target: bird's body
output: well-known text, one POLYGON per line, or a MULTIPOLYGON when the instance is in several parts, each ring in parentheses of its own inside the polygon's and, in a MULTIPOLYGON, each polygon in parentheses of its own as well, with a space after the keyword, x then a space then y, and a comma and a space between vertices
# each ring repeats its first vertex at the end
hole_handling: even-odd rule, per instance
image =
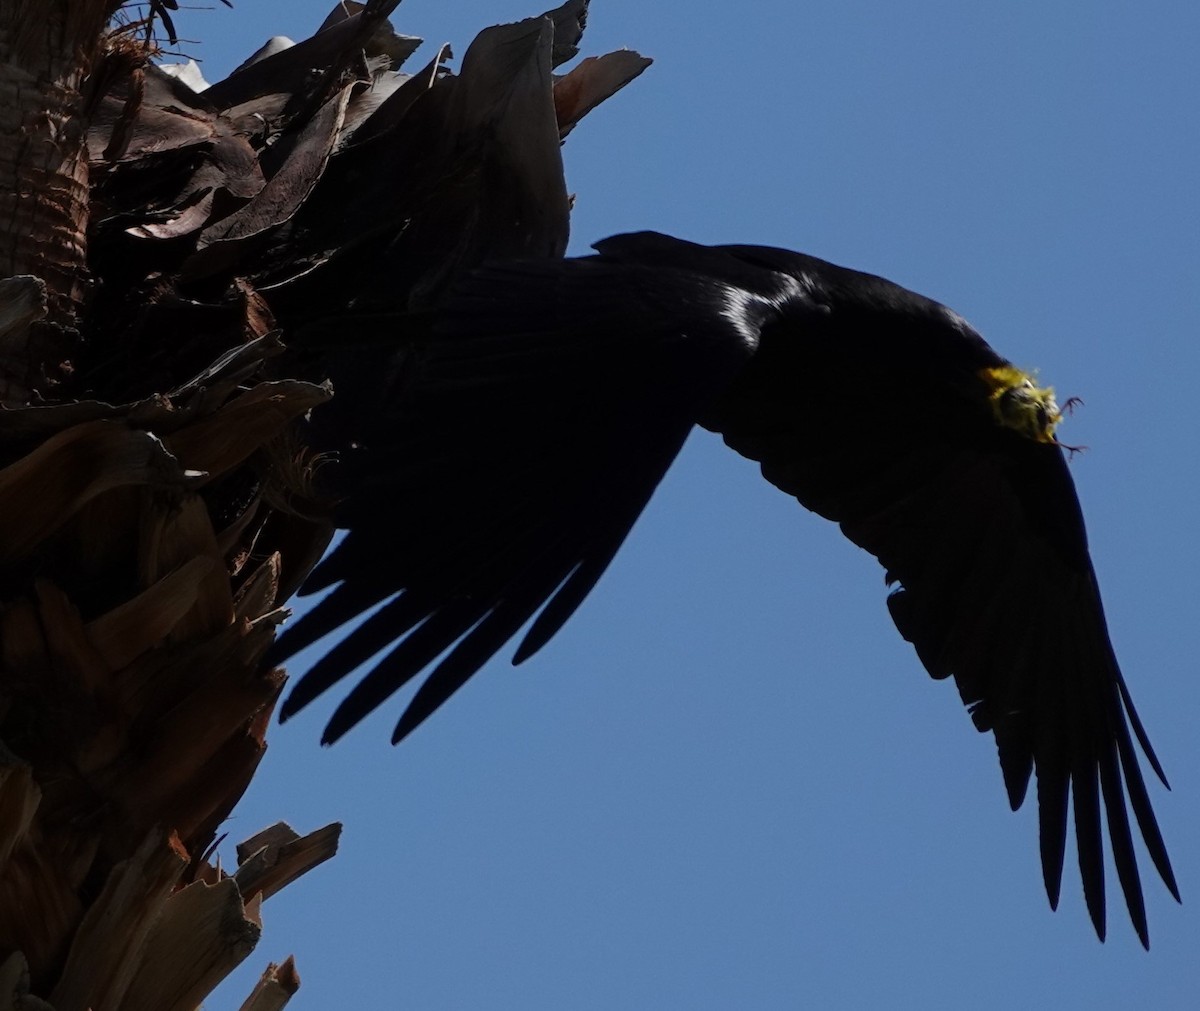
POLYGON ((386 603, 305 673, 283 708, 286 717, 392 643, 336 710, 324 739, 335 739, 441 656, 396 727, 397 741, 431 713, 532 618, 513 662, 529 657, 562 626, 600 577, 695 424, 717 431, 734 450, 759 462, 767 479, 840 528, 886 567, 891 617, 934 678, 953 677, 978 729, 995 733, 1010 804, 1019 806, 1036 771, 1044 878, 1052 905, 1058 901, 1070 797, 1088 909, 1103 937, 1104 884, 1101 806, 1126 903, 1144 944, 1148 937, 1125 797, 1154 863, 1173 894, 1178 894, 1134 752, 1134 735, 1160 778, 1163 774, 1136 716, 1110 644, 1073 482, 1053 430, 1060 416, 1052 394, 999 355, 957 313, 885 280, 784 250, 750 246, 703 247, 649 232, 604 240, 593 257, 494 264, 464 279, 442 309, 435 335, 405 350, 390 404, 337 465, 344 497, 335 520, 350 533, 311 578, 308 590, 340 585, 281 639, 277 657, 288 656, 377 604, 386 603))

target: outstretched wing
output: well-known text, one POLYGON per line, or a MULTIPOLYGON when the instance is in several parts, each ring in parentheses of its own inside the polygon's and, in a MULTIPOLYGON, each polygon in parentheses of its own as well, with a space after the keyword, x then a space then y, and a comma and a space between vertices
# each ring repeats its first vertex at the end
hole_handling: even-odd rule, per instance
POLYGON ((887 602, 895 623, 935 679, 953 676, 978 730, 994 732, 1011 807, 1021 806, 1031 773, 1036 770, 1043 874, 1051 906, 1058 905, 1070 796, 1086 901, 1098 935, 1105 936, 1102 809, 1128 910, 1143 944, 1148 944, 1145 912, 1127 810, 1127 799, 1155 866, 1175 898, 1179 894, 1134 751, 1135 736, 1157 775, 1166 781, 1136 713, 1110 643, 1074 486, 1061 448, 1003 425, 992 405, 988 371, 1008 366, 954 313, 888 283, 777 250, 730 247, 748 262, 810 278, 814 300, 828 309, 816 330, 810 308, 799 321, 784 316, 764 327, 759 352, 704 423, 721 432, 731 447, 761 463, 764 477, 814 511, 839 523, 847 537, 879 558, 894 589, 887 602))
POLYGON ((412 354, 397 400, 343 454, 334 482, 346 496, 335 522, 350 533, 307 582, 305 592, 339 585, 279 641, 273 659, 281 660, 378 604, 386 604, 338 643, 301 678, 281 709, 285 719, 389 645, 391 650, 362 676, 333 714, 322 740, 332 742, 444 653, 407 708, 395 730, 394 741, 409 733, 537 614, 514 658, 516 663, 539 649, 566 621, 601 576, 680 448, 698 415, 752 354, 757 332, 752 296, 738 287, 681 270, 621 266, 598 259, 519 263, 480 270, 462 285, 447 309, 436 337, 412 354))
POLYGON ((347 496, 336 521, 350 533, 305 589, 337 588, 281 639, 274 659, 283 659, 372 607, 384 605, 305 674, 282 708, 285 718, 390 645, 337 709, 323 739, 334 740, 423 669, 437 663, 395 728, 398 741, 436 708, 530 619, 537 616, 513 659, 518 662, 542 646, 572 614, 607 566, 696 421, 720 432, 734 449, 762 463, 764 475, 880 559, 888 574, 891 615, 934 678, 953 677, 978 729, 995 733, 1010 803, 1019 806, 1036 771, 1044 878, 1052 906, 1058 899, 1071 801, 1086 901, 1100 937, 1105 923, 1102 811, 1130 916, 1145 945, 1147 929, 1127 802, 1158 871, 1176 899, 1178 891, 1134 751, 1135 736, 1159 778, 1164 777, 1133 707, 1109 641, 1076 495, 1063 455, 1042 419, 1006 415, 995 377, 1016 371, 955 313, 887 281, 795 253, 761 247, 702 247, 647 232, 600 242, 598 258, 491 266, 468 278, 447 310, 440 334, 410 355, 396 399, 344 454, 337 483, 347 496))

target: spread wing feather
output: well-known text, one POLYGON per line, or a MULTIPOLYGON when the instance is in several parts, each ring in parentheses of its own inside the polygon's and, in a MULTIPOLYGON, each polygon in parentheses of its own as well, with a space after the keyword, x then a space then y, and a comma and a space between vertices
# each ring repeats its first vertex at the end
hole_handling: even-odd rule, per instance
MULTIPOLYGON (((1073 483, 1061 447, 1027 438, 996 423, 978 370, 1001 362, 971 330, 941 307, 901 291, 847 304, 833 295, 846 279, 834 274, 828 287, 831 308, 820 333, 813 333, 810 315, 803 340, 785 316, 763 328, 759 353, 705 420, 736 450, 760 462, 765 477, 809 508, 839 523, 848 538, 880 559, 894 588, 888 602, 893 621, 935 679, 952 676, 978 730, 994 732, 1010 805, 1022 804, 1030 776, 1036 772, 1043 871, 1049 902, 1058 903, 1066 836, 1068 797, 1072 797, 1078 854, 1087 905, 1098 934, 1103 938, 1105 914, 1102 816, 1129 913, 1142 942, 1148 944, 1146 917, 1127 810, 1131 806, 1152 861, 1175 898, 1179 894, 1133 748, 1130 724, 1155 772, 1162 773, 1132 705, 1110 643, 1073 483), (930 354, 923 333, 939 330, 963 335, 957 352, 930 354), (798 375, 821 376, 800 398, 784 396, 784 385, 798 375)), ((762 261, 757 249, 739 247, 740 254, 762 261)))
POLYGON ((336 478, 346 497, 336 521, 349 535, 313 575, 306 590, 338 585, 278 646, 280 660, 376 605, 383 605, 304 674, 282 709, 285 718, 390 646, 338 706, 323 739, 333 741, 428 666, 435 665, 396 726, 394 741, 409 733, 533 618, 513 661, 526 659, 556 633, 600 578, 695 422, 720 432, 733 449, 760 462, 764 476, 878 558, 894 588, 887 602, 894 622, 934 679, 952 677, 977 729, 994 733, 1009 804, 1019 807, 1036 775, 1043 877, 1051 906, 1058 905, 1070 808, 1087 907, 1100 937, 1106 928, 1102 818, 1130 916, 1144 945, 1149 935, 1127 807, 1167 888, 1179 893, 1140 770, 1133 737, 1165 783, 1112 652, 1073 482, 1061 449, 1002 426, 993 412, 981 371, 1009 365, 959 316, 885 280, 788 251, 749 246, 703 247, 649 232, 600 242, 598 258, 489 266, 470 277, 451 300, 436 337, 408 350, 403 392, 344 455, 336 478))
POLYGON ((516 653, 518 662, 535 652, 561 627, 600 578, 684 441, 703 405, 724 387, 753 350, 743 316, 731 312, 731 299, 744 311, 746 294, 730 285, 679 271, 618 267, 598 259, 520 263, 480 270, 460 287, 435 336, 410 354, 410 380, 386 427, 366 433, 339 463, 338 486, 347 496, 336 519, 350 533, 312 576, 305 592, 338 584, 306 618, 282 635, 273 658, 287 657, 384 600, 382 609, 351 631, 302 678, 281 709, 285 719, 392 643, 394 647, 349 692, 328 725, 323 740, 333 741, 443 654, 395 729, 397 741, 428 716, 530 619, 539 615, 516 653))

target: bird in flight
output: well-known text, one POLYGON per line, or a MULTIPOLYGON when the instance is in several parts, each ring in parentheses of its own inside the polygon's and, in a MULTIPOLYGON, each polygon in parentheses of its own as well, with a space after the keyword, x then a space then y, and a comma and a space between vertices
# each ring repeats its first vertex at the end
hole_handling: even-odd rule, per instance
POLYGON ((591 257, 500 262, 468 274, 445 300, 433 325, 406 342, 392 371, 390 393, 336 464, 336 525, 349 533, 308 579, 304 592, 334 589, 279 640, 272 659, 281 661, 380 604, 302 676, 280 710, 285 719, 386 649, 339 703, 322 737, 332 743, 416 676, 432 667, 395 726, 394 742, 409 734, 532 619, 512 658, 517 664, 537 651, 562 627, 600 578, 695 424, 719 433, 735 451, 760 463, 765 479, 830 521, 884 565, 891 617, 933 678, 952 678, 977 729, 994 733, 1010 806, 1019 808, 1035 772, 1043 879, 1052 908, 1058 904, 1070 807, 1087 907, 1099 938, 1105 934, 1104 819, 1117 875, 1138 937, 1149 942, 1129 811, 1170 894, 1180 896, 1142 775, 1134 739, 1163 785, 1167 782, 1134 707, 1110 642, 1076 492, 1055 428, 1062 416, 1052 391, 1002 357, 958 314, 893 282, 783 249, 741 245, 708 247, 645 231, 604 239, 591 257))

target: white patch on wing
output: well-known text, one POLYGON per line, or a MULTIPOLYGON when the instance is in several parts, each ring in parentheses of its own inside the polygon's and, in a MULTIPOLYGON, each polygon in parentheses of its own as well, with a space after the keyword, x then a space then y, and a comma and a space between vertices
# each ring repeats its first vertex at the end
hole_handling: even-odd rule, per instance
POLYGON ((748 349, 754 350, 758 348, 763 320, 792 301, 812 302, 816 287, 815 282, 807 275, 802 275, 798 278, 787 274, 777 273, 776 277, 780 283, 777 291, 766 295, 733 286, 721 285, 724 304, 719 312, 731 323, 748 349))

